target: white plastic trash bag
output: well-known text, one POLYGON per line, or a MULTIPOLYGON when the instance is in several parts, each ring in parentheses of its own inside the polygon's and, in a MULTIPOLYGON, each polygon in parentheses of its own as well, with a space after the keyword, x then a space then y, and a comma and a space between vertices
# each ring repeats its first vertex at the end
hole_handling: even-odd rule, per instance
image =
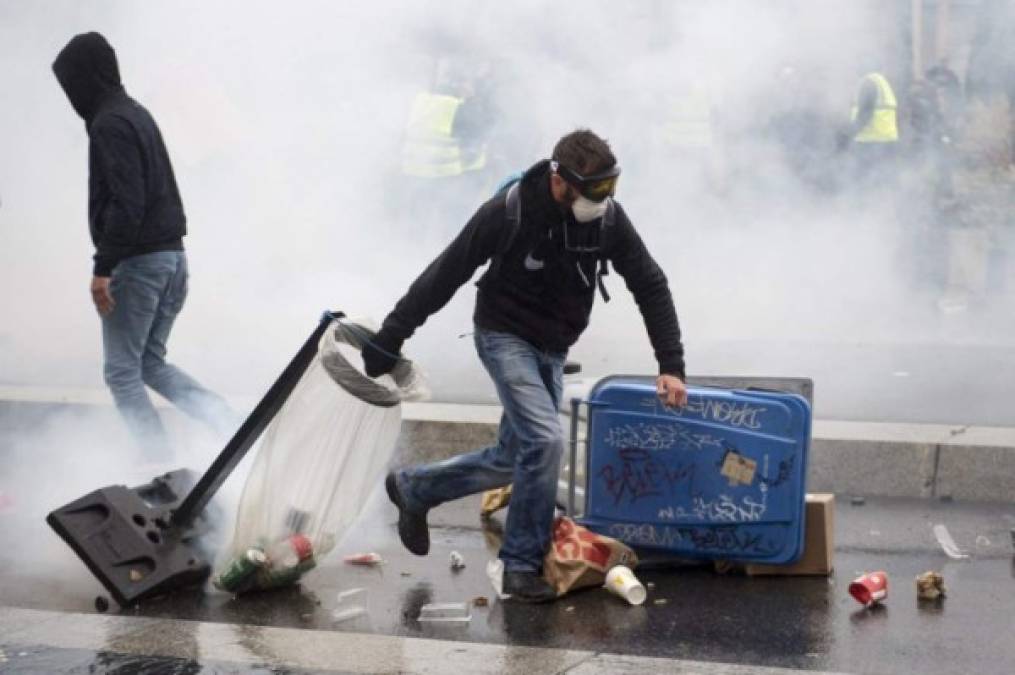
POLYGON ((361 343, 373 334, 357 323, 335 320, 320 340, 318 353, 270 425, 266 429, 242 493, 228 561, 218 569, 213 583, 222 590, 237 592, 292 584, 329 552, 358 517, 371 491, 378 485, 392 455, 400 428, 402 400, 425 398, 427 392, 421 375, 410 361, 401 360, 393 373, 372 380, 359 369, 361 343))

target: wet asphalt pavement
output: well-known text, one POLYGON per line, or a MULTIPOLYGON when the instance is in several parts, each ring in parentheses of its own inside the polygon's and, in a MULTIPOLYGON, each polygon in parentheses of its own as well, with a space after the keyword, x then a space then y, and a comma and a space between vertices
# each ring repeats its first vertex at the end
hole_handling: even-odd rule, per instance
MULTIPOLYGON (((495 554, 503 511, 485 526, 478 516, 478 497, 446 505, 431 512, 432 552, 423 559, 401 550, 394 531, 395 512, 378 489, 357 529, 299 587, 237 598, 207 589, 194 589, 118 610, 127 615, 432 638, 461 641, 590 650, 623 654, 853 672, 1008 673, 1015 662, 1015 642, 1011 639, 1015 606, 1015 576, 1010 529, 1015 526, 1015 504, 971 504, 908 500, 869 500, 861 507, 840 496, 836 508, 836 571, 833 577, 749 577, 717 575, 710 567, 639 568, 638 577, 651 586, 646 604, 633 608, 601 588, 582 590, 543 607, 496 601, 484 565, 495 554), (883 608, 864 609, 845 591, 849 581, 861 572, 884 569, 889 577, 889 596, 883 608), (426 624, 417 620, 425 603, 469 602, 482 595, 490 606, 472 608, 471 621, 459 624, 426 624), (913 576, 928 569, 943 573, 949 596, 941 602, 918 603, 913 576), (365 614, 341 622, 334 619, 339 591, 366 588, 365 614), (944 523, 969 560, 950 560, 940 549, 930 529, 934 523, 944 523), (376 550, 386 562, 373 568, 341 563, 342 555, 376 550), (464 555, 466 568, 452 572, 448 561, 452 549, 464 555)), ((94 601, 105 590, 47 528, 41 514, 27 513, 16 504, 0 513, 0 606, 95 613, 94 601), (2 526, 34 518, 50 560, 27 568, 16 554, 22 547, 8 534, 23 528, 2 526)))

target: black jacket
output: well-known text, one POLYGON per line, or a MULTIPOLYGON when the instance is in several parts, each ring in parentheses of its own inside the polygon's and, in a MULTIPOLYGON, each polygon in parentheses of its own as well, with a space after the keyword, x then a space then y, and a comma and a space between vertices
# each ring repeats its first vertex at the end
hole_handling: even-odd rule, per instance
POLYGON ((94 271, 95 276, 109 276, 119 261, 132 256, 166 250, 183 250, 182 238, 186 233, 186 219, 170 160, 158 127, 148 111, 126 94, 121 83, 115 53, 103 37, 95 32, 75 36, 61 51, 53 65, 53 71, 75 110, 84 119, 89 137, 89 220, 91 236, 95 246, 94 271))
POLYGON ((595 295, 596 273, 600 252, 566 252, 563 239, 566 226, 570 248, 594 248, 598 245, 633 294, 641 312, 662 373, 685 377, 680 329, 666 277, 645 247, 621 206, 616 204, 616 223, 602 231, 597 223, 580 224, 552 198, 549 185, 549 162, 544 160, 530 168, 520 181, 522 216, 517 233, 506 252, 499 252, 506 224, 505 198, 501 193, 483 204, 452 243, 424 271, 384 321, 382 331, 400 341, 408 338, 427 318, 445 305, 460 286, 469 280, 478 267, 498 254, 503 255, 501 263, 488 269, 479 280, 474 319, 479 327, 514 334, 541 349, 562 352, 574 344, 587 326, 595 295))

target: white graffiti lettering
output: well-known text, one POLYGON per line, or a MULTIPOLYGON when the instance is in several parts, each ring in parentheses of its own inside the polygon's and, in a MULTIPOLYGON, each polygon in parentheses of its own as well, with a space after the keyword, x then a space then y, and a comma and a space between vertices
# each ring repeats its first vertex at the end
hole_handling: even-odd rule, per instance
POLYGON ((671 424, 638 423, 612 427, 607 430, 604 441, 608 446, 620 448, 635 448, 651 450, 661 450, 682 447, 694 450, 702 450, 708 448, 722 449, 721 440, 708 434, 691 432, 682 425, 671 424))

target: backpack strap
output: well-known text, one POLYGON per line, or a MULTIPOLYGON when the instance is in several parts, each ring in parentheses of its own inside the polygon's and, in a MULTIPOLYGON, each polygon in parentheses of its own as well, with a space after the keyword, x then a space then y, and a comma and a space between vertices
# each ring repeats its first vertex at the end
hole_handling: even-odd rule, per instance
POLYGON ((611 231, 616 219, 616 208, 612 198, 608 203, 606 212, 600 222, 599 243, 599 265, 597 273, 597 284, 604 303, 608 303, 611 298, 606 288, 603 278, 609 274, 607 259, 605 252, 606 238, 607 234, 611 231))
POLYGON ((505 189, 505 223, 491 265, 491 271, 495 276, 499 274, 503 259, 514 240, 520 227, 521 217, 521 209, 520 184, 517 180, 505 189))

